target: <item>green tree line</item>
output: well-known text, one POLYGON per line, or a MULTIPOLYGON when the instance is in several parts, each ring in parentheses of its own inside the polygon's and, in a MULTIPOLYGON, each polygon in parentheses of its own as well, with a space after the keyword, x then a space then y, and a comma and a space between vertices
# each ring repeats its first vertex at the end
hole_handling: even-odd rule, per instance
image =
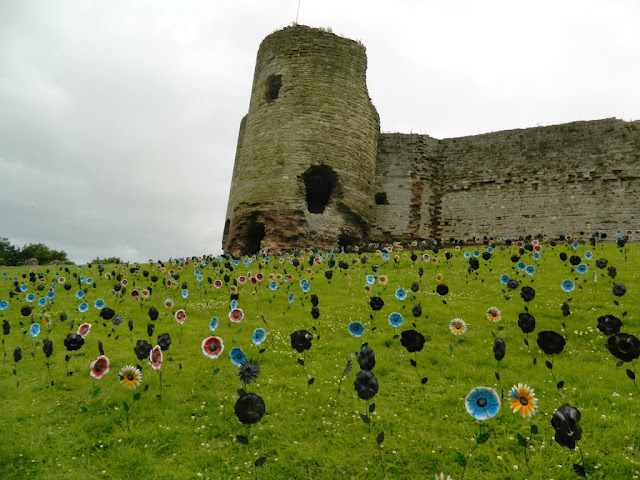
POLYGON ((0 265, 14 266, 23 264, 28 260, 32 258, 36 258, 39 264, 47 264, 55 260, 62 261, 68 261, 67 252, 54 250, 48 247, 44 243, 28 244, 21 248, 12 244, 8 238, 4 237, 0 237, 0 265))

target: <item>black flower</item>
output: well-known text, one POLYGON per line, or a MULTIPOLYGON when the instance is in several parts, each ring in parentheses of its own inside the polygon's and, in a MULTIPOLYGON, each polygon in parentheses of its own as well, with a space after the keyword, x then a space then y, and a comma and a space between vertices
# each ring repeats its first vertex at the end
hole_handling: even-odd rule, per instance
POLYGON ((579 265, 582 261, 580 257, 575 255, 572 255, 569 259, 570 264, 574 266, 575 266, 579 265))
POLYGON ((535 291, 532 287, 528 286, 524 286, 526 287, 522 287, 520 294, 520 295, 525 302, 529 302, 533 300, 535 296, 535 291))
POLYGON ((420 304, 417 304, 412 307, 412 312, 413 316, 417 318, 421 316, 422 314, 422 309, 420 304))
POLYGON ((411 288, 412 292, 416 293, 419 289, 419 284, 417 282, 413 282, 411 286, 411 288))
POLYGON ((597 329, 607 336, 618 334, 622 325, 622 323, 620 319, 612 315, 605 315, 598 318, 597 321, 598 322, 597 329))
POLYGON ((13 355, 15 364, 16 363, 19 362, 22 358, 22 351, 20 347, 15 347, 13 355))
POLYGON ((555 411, 552 417, 551 424, 555 431, 555 439, 560 445, 570 449, 571 450, 575 449, 575 445, 576 441, 580 440, 582 431, 581 427, 579 423, 581 415, 578 409, 567 404, 564 404, 555 411))
POLYGON ((134 347, 134 351, 137 357, 140 361, 144 360, 148 358, 153 347, 145 340, 138 340, 136 346, 134 347))
POLYGON ((380 310, 384 305, 384 302, 380 297, 374 296, 370 298, 370 305, 373 310, 376 311, 380 310))
POLYGON ((10 324, 7 320, 3 320, 3 335, 8 335, 10 332, 10 324))
POLYGON ((251 393, 246 393, 242 392, 235 405, 235 414, 240 422, 247 425, 257 423, 263 416, 265 412, 265 404, 262 398, 258 395, 251 393))
POLYGON ((26 317, 30 315, 31 315, 32 310, 31 307, 27 306, 23 306, 20 311, 22 316, 26 317))
POLYGON ((61 322, 62 322, 66 321, 68 317, 67 313, 64 312, 59 315, 59 318, 61 322))
POLYGON ((147 332, 149 337, 153 336, 154 328, 155 327, 153 323, 148 323, 147 328, 147 332))
POLYGON ((133 329, 134 328, 133 321, 132 319, 128 319, 128 328, 130 331, 130 333, 133 329))
POLYGON ((108 307, 104 307, 101 311, 99 316, 106 320, 109 320, 113 318, 115 314, 114 310, 108 307))
POLYGON ((120 315, 115 315, 112 319, 112 325, 116 327, 120 326, 122 322, 122 316, 120 315))
POLYGON ((607 270, 607 272, 610 278, 614 279, 617 275, 617 271, 616 267, 613 266, 609 266, 607 270))
POLYGON ((327 280, 331 280, 333 275, 333 274, 332 270, 326 270, 324 274, 327 279, 327 280))
POLYGON ((300 330, 293 332, 290 336, 291 342, 291 346, 300 353, 311 348, 312 335, 306 330, 300 330))
POLYGON ((354 383, 354 387, 359 397, 364 400, 369 400, 375 396, 378 391, 378 382, 376 376, 370 371, 364 371, 364 370, 357 373, 354 383))
POLYGON ((70 333, 72 334, 68 334, 64 341, 64 345, 68 351, 75 351, 80 349, 84 343, 84 339, 81 335, 70 333))
POLYGON ((568 303, 564 301, 561 307, 562 312, 565 317, 570 315, 570 307, 568 303))
POLYGON ((45 339, 43 342, 43 351, 46 357, 47 358, 48 358, 52 355, 53 349, 53 343, 50 339, 45 339))
POLYGON ((526 334, 532 332, 535 328, 536 323, 535 319, 532 315, 527 312, 523 312, 518 315, 518 326, 521 328, 522 332, 526 334))
POLYGON ((494 342, 493 350, 495 359, 498 361, 500 361, 504 358, 505 354, 506 347, 505 343, 502 339, 498 338, 496 338, 494 342))
POLYGON ((157 343, 161 348, 162 351, 167 351, 169 348, 171 344, 171 339, 169 334, 168 333, 164 333, 160 335, 159 335, 157 339, 157 343))
POLYGON ((508 283, 507 284, 507 288, 510 290, 514 290, 518 288, 519 287, 519 283, 518 280, 514 279, 510 279, 508 283))
POLYGON ((425 342, 425 339, 423 335, 415 330, 406 330, 401 333, 401 344, 406 348, 408 352, 418 352, 422 350, 425 342))
POLYGON ((154 307, 153 306, 149 308, 148 313, 149 316, 152 321, 156 321, 159 315, 159 314, 158 310, 154 307))
POLYGON ((562 352, 566 343, 565 339, 561 335, 554 331, 542 331, 538 333, 537 345, 548 355, 558 354, 562 352))
POLYGON ((612 292, 615 296, 619 297, 623 296, 626 292, 626 288, 624 284, 619 283, 615 283, 612 287, 612 292))
POLYGON ((559 256, 562 261, 566 261, 567 259, 567 254, 565 252, 561 252, 559 255, 559 256))
POLYGON ((468 259, 469 266, 469 270, 478 270, 479 268, 479 262, 477 258, 473 257, 472 257, 468 259))
POLYGON ((310 297, 310 301, 313 306, 318 306, 319 302, 318 296, 316 294, 312 294, 310 297))
POLYGON ((360 349, 357 354, 356 359, 362 371, 363 370, 372 370, 375 365, 375 355, 372 349, 366 345, 363 345, 360 349))
POLYGON ((257 380, 260 373, 260 369, 258 363, 253 360, 247 360, 239 366, 239 370, 238 375, 243 384, 248 385, 253 381, 257 380))
POLYGON ((313 306, 311 310, 311 315, 314 319, 318 319, 320 314, 319 309, 317 306, 313 306))
POLYGON ((443 296, 447 295, 448 291, 449 291, 448 286, 445 284, 438 284, 436 290, 439 295, 443 296))
POLYGON ((630 362, 640 356, 640 340, 633 335, 623 333, 619 333, 610 337, 607 342, 606 347, 613 356, 625 362, 630 362))
POLYGON ((597 268, 602 269, 606 268, 608 264, 608 260, 606 259, 597 259, 595 262, 597 268))

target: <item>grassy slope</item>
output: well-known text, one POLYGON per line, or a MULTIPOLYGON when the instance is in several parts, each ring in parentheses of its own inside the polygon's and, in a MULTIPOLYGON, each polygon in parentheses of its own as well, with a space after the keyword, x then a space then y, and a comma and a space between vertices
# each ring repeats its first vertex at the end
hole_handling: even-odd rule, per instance
MULTIPOLYGON (((259 478, 422 478, 441 471, 460 479, 462 468, 453 461, 456 451, 466 455, 474 445, 480 426, 464 410, 464 396, 478 384, 506 390, 520 381, 536 389, 540 410, 531 422, 540 428, 528 454, 531 476, 515 434, 528 435, 530 422, 513 414, 505 401, 499 415, 483 424, 492 437, 471 456, 464 478, 572 478, 571 465, 580 461, 580 454, 561 447, 554 441, 550 419, 556 407, 568 402, 582 411, 583 448, 590 478, 636 478, 639 470, 637 389, 604 347, 606 339, 596 328, 598 315, 627 311, 622 332, 638 335, 638 247, 631 245, 627 259, 612 245, 592 249, 595 258, 606 258, 619 269, 616 280, 628 286, 620 308, 612 304, 611 279, 588 260, 589 272, 580 276, 557 256, 569 246, 548 247, 538 263, 527 253, 521 258, 538 269, 532 277, 517 272, 509 258, 517 249, 498 252, 475 273, 467 273, 467 260, 457 251, 449 262, 440 251, 437 265, 402 258, 397 266, 373 254, 367 264, 352 265, 344 271, 334 267, 330 283, 324 276, 328 264, 313 267, 313 275, 273 260, 259 271, 269 274, 275 266, 294 274, 294 281, 269 291, 267 278, 258 286, 256 299, 249 284, 240 287, 239 305, 246 313, 240 325, 228 322, 228 286, 216 291, 206 280, 224 277, 210 265, 201 269, 206 279, 198 291, 192 265, 183 268, 176 290, 111 265, 106 270, 127 275, 130 284, 124 297, 111 294, 115 280, 101 277, 96 267, 37 267, 49 284, 56 271, 74 286, 68 293, 58 286, 52 306, 34 308, 33 319, 44 327, 34 342, 27 331, 32 318, 19 316, 25 293, 9 299, 13 276, 20 278, 27 268, 0 268, 0 299, 11 302, 0 318, 11 323, 11 332, 5 339, 6 359, 0 363, 0 477, 5 478, 245 478, 254 477, 253 461, 264 455, 268 459, 257 472, 259 478), (137 339, 154 340, 162 332, 170 332, 173 342, 162 367, 163 395, 159 402, 159 376, 144 363, 141 399, 131 407, 131 433, 127 433, 123 401, 131 402, 132 394, 118 383, 117 372, 123 365, 140 363, 132 351, 137 339), (237 389, 242 386, 227 354, 233 346, 240 346, 250 358, 259 359, 261 374, 258 382, 245 388, 264 397, 268 413, 248 432, 233 413, 237 389), (380 386, 369 426, 359 418, 368 408, 353 390, 354 371, 343 381, 341 394, 333 401, 349 352, 356 352, 364 341, 376 352, 375 372, 380 386), (528 336, 532 350, 528 351, 516 317, 526 306, 517 293, 505 301, 498 278, 504 272, 537 289, 535 299, 526 305, 537 321, 536 331, 528 336), (101 319, 93 305, 84 315, 77 312, 78 279, 73 274, 94 278, 97 287, 88 286, 87 302, 101 298, 126 320, 117 328, 101 319), (409 354, 394 335, 412 326, 411 307, 420 302, 424 314, 414 322, 428 340, 422 353, 409 354), (93 325, 80 352, 73 352, 69 367, 75 374, 66 377, 63 338, 85 320, 93 325), (553 359, 546 357, 536 346, 537 331, 556 330, 569 338, 564 351, 553 359), (304 354, 306 374, 315 380, 310 386, 297 359, 302 357, 289 345, 289 334, 298 329, 316 329, 312 348, 304 354), (225 340, 225 352, 213 362, 201 354, 200 343, 211 334, 208 323, 213 315, 221 320, 215 333, 225 340), (97 340, 102 340, 112 370, 98 382, 89 377, 89 365, 98 355, 97 340), (365 278, 374 262, 389 280, 386 286, 374 285, 371 295, 364 292, 365 278), (506 341, 507 353, 500 366, 501 383, 496 380, 492 332, 506 341), (48 335, 55 345, 50 367, 55 386, 50 388, 40 341, 48 335), (470 325, 460 345, 446 327, 453 316, 463 318, 470 325), (267 340, 259 348, 251 343, 252 330, 263 325, 258 312, 267 318, 267 340), (153 294, 141 304, 128 295, 134 285, 153 288, 153 294), (501 332, 484 315, 490 305, 502 308, 501 332), (153 304, 160 312, 152 339, 147 336, 148 309, 153 304), (442 273, 451 292, 444 298, 435 293, 437 272, 442 273), (359 319, 367 330, 359 339, 348 334, 347 324, 359 319), (386 320, 391 311, 402 312, 405 324, 395 331, 386 320), (377 293, 386 305, 370 319, 369 298, 377 293), (580 288, 567 295, 559 287, 564 278, 576 279, 580 288), (308 294, 319 295, 320 318, 312 319, 308 294), (560 306, 570 295, 571 312, 563 331, 560 306), (558 390, 543 360, 553 361, 555 378, 565 381, 565 388, 558 390), (188 317, 181 331, 172 314, 184 307, 188 317), (18 345, 24 350, 13 376, 12 351, 18 345), (408 289, 408 298, 401 302, 393 296, 397 287, 408 289), (299 279, 310 279, 311 292, 302 294, 299 279), (162 306, 168 296, 177 302, 171 313, 162 306), (49 333, 41 318, 47 311, 53 320, 49 333), (188 282, 189 298, 182 300, 180 282, 188 282), (250 437, 249 449, 234 439, 240 434, 250 437), (380 453, 375 442, 379 432, 386 434, 380 453), (135 322, 131 338, 125 322, 130 318, 135 322), (414 280, 422 285, 415 295, 409 289, 414 280), (286 302, 289 291, 297 295, 291 306, 286 302), (57 320, 60 312, 70 313, 67 322, 57 320), (600 274, 597 284, 591 279, 594 269, 600 274), (417 267, 425 268, 420 280, 417 267)), ((259 270, 255 263, 236 268, 230 277, 259 270)), ((141 265, 142 270, 165 277, 155 266, 141 265)))

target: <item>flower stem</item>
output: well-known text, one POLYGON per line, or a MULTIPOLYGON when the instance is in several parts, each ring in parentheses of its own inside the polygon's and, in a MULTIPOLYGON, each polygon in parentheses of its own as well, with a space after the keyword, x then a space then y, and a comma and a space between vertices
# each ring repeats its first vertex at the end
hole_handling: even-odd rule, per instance
POLYGON ((577 440, 576 442, 576 446, 579 452, 580 452, 583 470, 584 470, 584 477, 587 478, 585 463, 584 456, 582 451, 578 444, 577 440))

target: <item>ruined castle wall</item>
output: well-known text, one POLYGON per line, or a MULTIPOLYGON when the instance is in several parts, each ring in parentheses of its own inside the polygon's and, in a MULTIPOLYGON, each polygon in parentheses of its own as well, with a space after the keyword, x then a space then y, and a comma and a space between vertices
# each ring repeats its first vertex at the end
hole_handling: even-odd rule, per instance
POLYGON ((466 238, 476 235, 516 235, 541 233, 551 235, 627 228, 636 229, 640 216, 640 122, 626 122, 614 119, 580 122, 521 130, 513 130, 460 138, 441 140, 441 183, 442 187, 441 238, 466 238))

